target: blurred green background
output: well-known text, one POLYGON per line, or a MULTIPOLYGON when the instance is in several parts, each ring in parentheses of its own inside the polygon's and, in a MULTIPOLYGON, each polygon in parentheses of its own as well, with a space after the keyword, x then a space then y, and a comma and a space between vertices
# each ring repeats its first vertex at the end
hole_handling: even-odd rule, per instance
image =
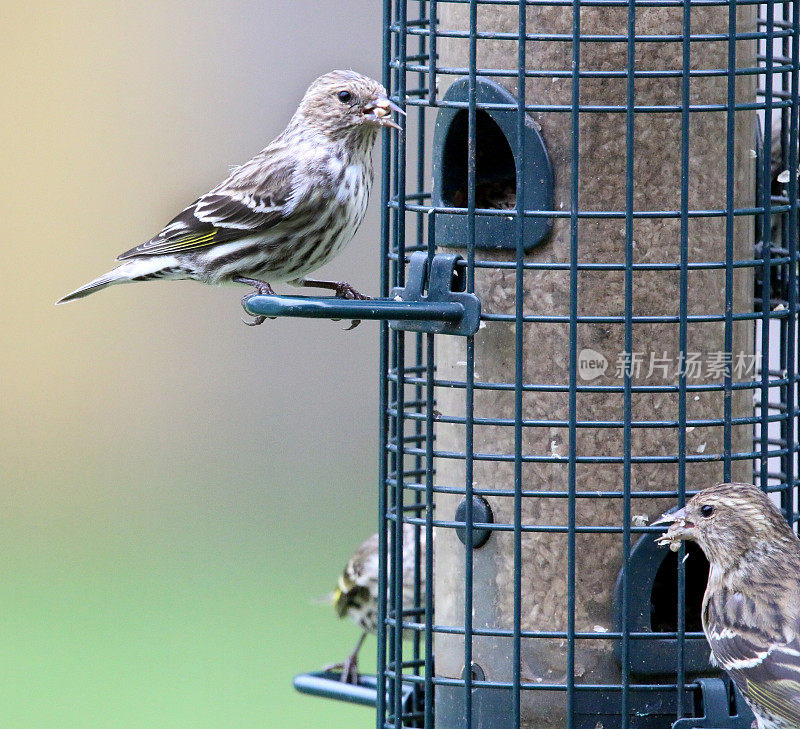
MULTIPOLYGON (((356 545, 376 530, 377 402, 377 325, 368 322, 345 334, 346 322, 274 321, 252 330, 240 323, 239 288, 214 289, 189 282, 124 285, 57 309, 54 300, 111 267, 116 254, 150 237, 178 211, 280 132, 312 78, 332 68, 350 67, 372 75, 380 74, 380 5, 372 1, 276 2, 80 1, 63 4, 4 0, 2 60, 3 213, 2 332, 0 595, 1 646, 0 725, 4 729, 266 727, 372 726, 371 711, 297 695, 290 686, 293 675, 344 658, 357 638, 357 629, 320 602, 356 545)), ((366 222, 349 248, 323 272, 375 294, 379 261, 377 194, 366 222)), ((371 638, 361 655, 364 669, 374 665, 375 641, 371 638)))

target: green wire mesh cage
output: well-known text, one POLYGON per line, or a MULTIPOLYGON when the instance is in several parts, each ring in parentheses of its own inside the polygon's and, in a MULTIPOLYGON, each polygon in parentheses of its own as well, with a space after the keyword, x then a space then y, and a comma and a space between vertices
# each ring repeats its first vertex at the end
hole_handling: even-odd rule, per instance
POLYGON ((771 493, 793 525, 796 521, 798 9, 792 2, 725 0, 384 0, 384 82, 407 112, 404 136, 384 137, 382 297, 406 285, 413 257, 451 253, 465 292, 480 298, 480 325, 469 337, 382 326, 380 460, 381 580, 376 698, 378 727, 587 727, 750 726, 751 717, 712 665, 700 627, 699 608, 708 566, 693 548, 674 554, 654 548, 652 519, 702 488, 722 481, 753 482, 771 493), (429 547, 413 550, 413 583, 403 585, 403 522, 429 547))

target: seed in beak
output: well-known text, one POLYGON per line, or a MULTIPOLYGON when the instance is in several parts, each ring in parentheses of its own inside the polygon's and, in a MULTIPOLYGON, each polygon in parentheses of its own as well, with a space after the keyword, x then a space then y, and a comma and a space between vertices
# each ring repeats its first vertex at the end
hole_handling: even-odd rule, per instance
POLYGON ((373 116, 381 126, 389 126, 401 130, 400 126, 390 118, 391 112, 395 111, 405 116, 405 112, 396 104, 386 97, 377 97, 368 105, 363 108, 364 115, 373 116))
POLYGON ((382 112, 381 116, 387 116, 392 111, 396 112, 405 117, 406 113, 399 106, 387 97, 377 97, 373 103, 376 110, 380 109, 382 112))

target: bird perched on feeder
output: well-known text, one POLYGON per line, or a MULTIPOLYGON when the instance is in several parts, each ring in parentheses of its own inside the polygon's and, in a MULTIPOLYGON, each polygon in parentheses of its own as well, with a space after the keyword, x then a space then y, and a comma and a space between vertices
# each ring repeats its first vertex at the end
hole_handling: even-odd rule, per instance
POLYGON ((677 551, 681 540, 694 540, 709 559, 710 571, 702 607, 702 624, 715 661, 730 675, 755 715, 758 729, 797 729, 800 725, 800 541, 768 497, 756 487, 743 484, 721 484, 702 491, 689 500, 684 508, 661 517, 653 524, 671 524, 657 542, 677 551))
MULTIPOLYGON (((368 633, 376 634, 378 627, 379 534, 375 534, 364 542, 349 560, 339 578, 337 587, 332 594, 332 602, 339 618, 348 617, 361 628, 362 633, 353 651, 343 663, 334 667, 341 667, 341 681, 347 683, 358 683, 358 654, 368 633)), ((403 523, 403 577, 402 598, 404 610, 414 608, 414 579, 417 544, 414 525, 403 523)), ((425 531, 420 529, 420 602, 425 600, 425 566, 426 554, 425 531)), ((392 565, 388 564, 387 585, 391 583, 392 565)), ((404 631, 404 638, 410 637, 410 631, 404 631)))
MULTIPOLYGON (((235 169, 224 181, 184 209, 153 238, 119 255, 121 265, 62 298, 57 304, 78 299, 114 284, 157 279, 188 279, 210 284, 240 283, 251 286, 260 294, 273 294, 272 282, 332 289, 338 298, 367 299, 346 282, 312 280, 304 277, 330 260, 350 241, 364 218, 373 176, 371 156, 378 130, 383 127, 401 128, 391 117, 392 111, 404 114, 377 81, 352 71, 335 70, 319 77, 310 85, 286 129, 254 158, 235 169)), ((265 318, 258 316, 251 324, 261 324, 265 318)))

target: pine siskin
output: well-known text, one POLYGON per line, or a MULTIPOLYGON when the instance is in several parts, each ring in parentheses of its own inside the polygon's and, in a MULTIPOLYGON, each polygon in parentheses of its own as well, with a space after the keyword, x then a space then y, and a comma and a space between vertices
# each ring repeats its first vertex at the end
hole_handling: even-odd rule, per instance
MULTIPOLYGON (((354 72, 338 70, 322 75, 311 84, 286 129, 270 144, 249 161, 234 170, 226 180, 188 206, 155 237, 117 257, 123 264, 59 300, 58 304, 77 299, 114 284, 157 279, 190 279, 209 284, 240 283, 255 287, 259 294, 274 294, 270 283, 280 282, 331 289, 341 298, 367 299, 346 282, 309 280, 305 276, 328 262, 350 241, 364 218, 373 176, 371 156, 379 127, 401 128, 390 117, 392 111, 403 113, 378 82, 354 72)), ((256 317, 252 324, 261 324, 265 317, 256 317)))
POLYGON ((656 541, 676 550, 682 540, 693 540, 702 548, 711 566, 703 603, 702 618, 703 628, 716 662, 727 671, 753 711, 759 729, 797 729, 800 725, 800 541, 768 497, 754 486, 742 484, 721 484, 698 493, 680 510, 663 516, 653 524, 670 524, 669 530, 656 541))
MULTIPOLYGON (((332 596, 333 605, 340 618, 348 617, 360 627, 363 632, 350 656, 341 665, 342 670, 341 681, 349 683, 358 683, 357 659, 360 649, 368 633, 376 633, 378 628, 378 576, 379 568, 378 533, 363 543, 347 563, 332 596)), ((414 608, 414 577, 416 546, 415 527, 405 522, 403 526, 403 608, 408 609, 414 608)), ((425 600, 425 531, 420 529, 420 601, 425 600)), ((391 564, 388 571, 387 584, 391 579, 391 564)))

